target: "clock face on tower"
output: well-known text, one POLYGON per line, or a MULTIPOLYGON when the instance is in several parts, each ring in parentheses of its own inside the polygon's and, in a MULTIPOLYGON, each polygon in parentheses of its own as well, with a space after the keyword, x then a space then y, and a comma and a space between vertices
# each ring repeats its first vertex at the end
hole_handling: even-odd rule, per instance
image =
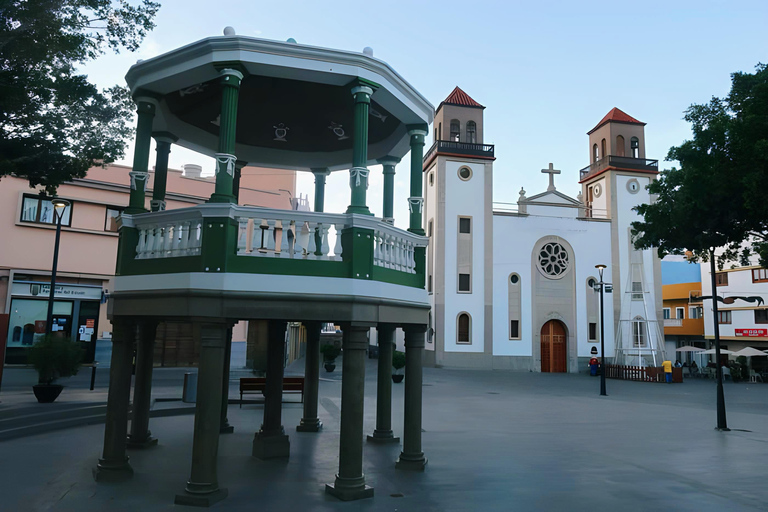
POLYGON ((629 180, 627 184, 627 189, 630 193, 635 194, 639 192, 640 188, 639 182, 635 179, 634 178, 630 180, 629 180))
POLYGON ((594 184, 593 191, 594 197, 600 197, 602 193, 602 187, 600 184, 596 184, 595 186, 594 184))

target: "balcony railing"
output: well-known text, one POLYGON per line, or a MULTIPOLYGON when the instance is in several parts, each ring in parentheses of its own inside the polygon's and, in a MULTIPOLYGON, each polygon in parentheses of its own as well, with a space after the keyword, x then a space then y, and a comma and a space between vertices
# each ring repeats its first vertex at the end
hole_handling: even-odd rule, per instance
MULTIPOLYGON (((392 226, 380 219, 364 215, 322 213, 216 204, 206 204, 193 207, 160 212, 121 216, 121 228, 129 228, 136 231, 135 251, 125 251, 125 260, 132 260, 117 266, 120 275, 157 273, 156 267, 163 267, 161 273, 221 271, 221 263, 215 267, 204 262, 204 256, 217 252, 239 272, 268 273, 338 277, 357 277, 418 286, 417 267, 421 267, 416 249, 426 247, 429 239, 392 226), (398 278, 391 272, 414 276, 398 278), (231 232, 231 245, 227 241, 231 232)), ((130 243, 126 236, 120 243, 130 243)))
POLYGON ((580 170, 580 181, 603 170, 608 167, 615 167, 625 169, 648 171, 658 171, 658 160, 609 155, 580 170))
POLYGON ((678 318, 673 319, 669 318, 671 319, 664 319, 664 327, 681 327, 683 324, 683 319, 676 319, 678 318))
POLYGON ((437 140, 427 152, 423 160, 424 162, 428 161, 437 153, 448 153, 456 155, 481 157, 482 158, 494 158, 495 145, 437 140))

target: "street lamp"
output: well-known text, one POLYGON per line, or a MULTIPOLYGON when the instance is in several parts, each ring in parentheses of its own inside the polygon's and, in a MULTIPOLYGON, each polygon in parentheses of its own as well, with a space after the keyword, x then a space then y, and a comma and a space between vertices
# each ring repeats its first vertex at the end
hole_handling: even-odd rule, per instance
POLYGON ((716 286, 716 269, 714 248, 710 248, 709 252, 710 260, 711 285, 712 291, 711 296, 714 321, 714 338, 716 354, 716 368, 717 386, 716 391, 717 413, 717 425, 716 430, 727 431, 731 430, 727 426, 725 403, 723 385, 723 375, 720 361, 721 359, 718 310, 716 286))
POLYGON ((594 267, 599 271, 600 281, 596 286, 600 292, 600 335, 601 359, 600 396, 607 396, 605 376, 606 372, 606 368, 604 356, 605 352, 604 347, 604 290, 606 283, 603 282, 603 273, 607 265, 599 264, 594 267))
POLYGON ((46 335, 50 335, 52 331, 53 311, 54 298, 56 282, 56 277, 61 227, 63 216, 66 208, 70 206, 70 202, 59 198, 54 198, 51 202, 54 208, 54 220, 56 224, 56 230, 54 250, 48 306, 46 322, 46 335))

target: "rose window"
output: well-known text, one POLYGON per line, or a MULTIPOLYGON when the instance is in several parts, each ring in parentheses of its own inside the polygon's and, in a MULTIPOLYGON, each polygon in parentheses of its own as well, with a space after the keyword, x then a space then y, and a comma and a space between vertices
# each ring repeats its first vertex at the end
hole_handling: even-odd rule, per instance
POLYGON ((540 249, 538 258, 539 266, 543 273, 547 276, 554 278, 562 276, 567 271, 569 260, 568 254, 563 246, 557 243, 548 243, 540 249))

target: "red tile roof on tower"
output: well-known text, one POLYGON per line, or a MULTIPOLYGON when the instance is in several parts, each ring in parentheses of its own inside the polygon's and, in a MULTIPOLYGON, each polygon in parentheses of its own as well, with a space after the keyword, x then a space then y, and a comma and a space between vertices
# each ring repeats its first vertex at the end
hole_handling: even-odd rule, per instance
POLYGON ((605 124, 609 122, 615 122, 631 124, 637 124, 644 125, 646 124, 630 116, 621 110, 614 107, 606 115, 593 129, 588 132, 589 135, 605 124))
POLYGON ((441 106, 445 104, 461 106, 465 107, 480 108, 484 109, 485 107, 477 102, 473 99, 457 86, 450 94, 440 105, 441 106))

